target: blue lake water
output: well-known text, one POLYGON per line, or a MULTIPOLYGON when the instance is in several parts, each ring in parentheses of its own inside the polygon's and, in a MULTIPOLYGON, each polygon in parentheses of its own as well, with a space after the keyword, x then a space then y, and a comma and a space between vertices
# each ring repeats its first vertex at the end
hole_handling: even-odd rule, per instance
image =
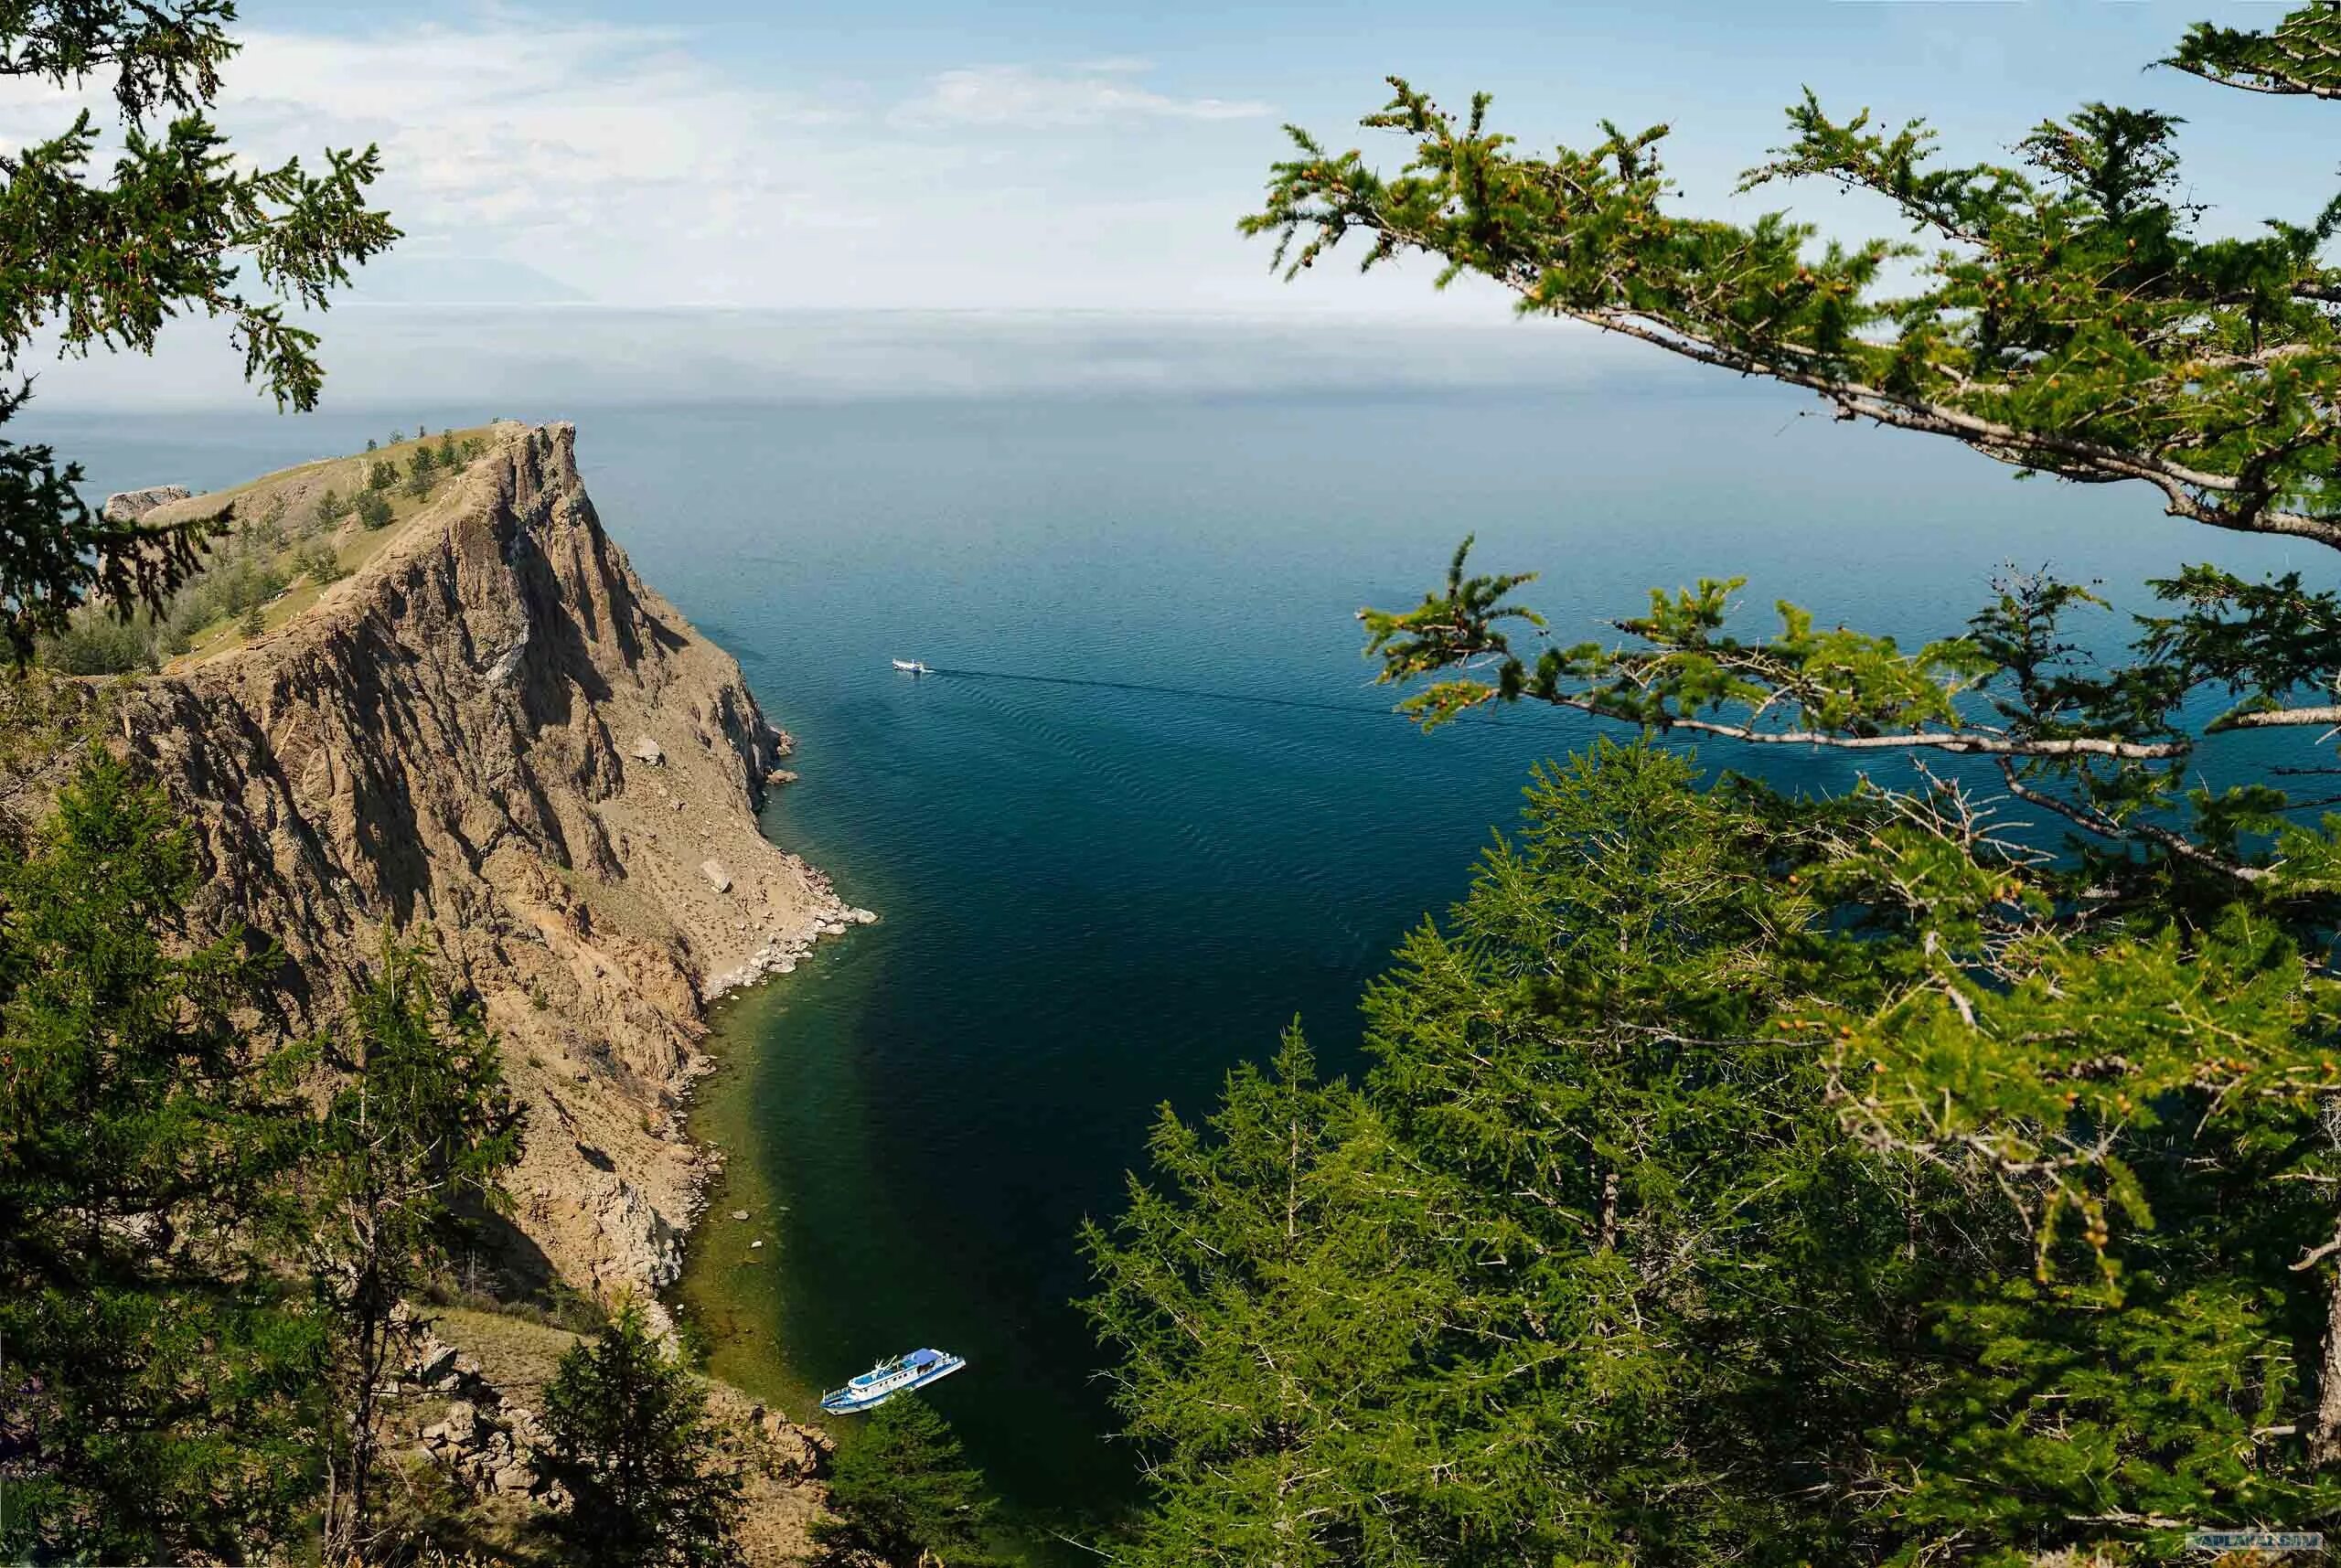
MULTIPOLYGON (((1096 1352, 1071 1302, 1085 1288, 1074 1227, 1113 1212, 1159 1104, 1203 1113, 1231 1063, 1264 1054, 1297 1015, 1336 1071, 1355 1063, 1355 996, 1402 931, 1462 891, 1474 854, 1512 820, 1529 766, 1585 741, 1585 722, 1524 711, 1422 736, 1381 710, 1352 613, 1416 599, 1468 532, 1484 566, 1544 571, 1529 596, 1573 642, 1657 586, 1745 572, 1752 607, 1792 595, 1823 618, 1917 638, 1956 631, 2001 564, 2053 565, 2139 607, 2141 580, 2197 558, 2252 569, 2287 565, 2284 546, 2213 538, 2161 517, 2147 491, 2014 483, 2005 469, 1926 441, 1805 417, 1801 398, 1657 370, 1642 384, 1542 392, 919 400, 638 408, 565 404, 399 411, 437 427, 497 414, 578 419, 580 457, 605 522, 646 576, 740 659, 768 714, 796 736, 802 782, 777 795, 765 826, 884 917, 794 976, 726 1005, 720 1028, 732 1074, 716 1091, 771 1248, 702 1247, 691 1287, 735 1337, 734 1362, 793 1399, 914 1344, 943 1345, 972 1363, 935 1394, 1005 1497, 1029 1516, 1077 1518, 1130 1495, 1131 1460, 1107 1443, 1096 1352), (891 656, 986 675, 897 676, 891 656)), ((88 455, 100 489, 177 479, 209 485, 356 444, 394 418, 368 412, 294 423, 185 416, 37 426, 88 455)), ((1853 776, 1840 757, 1736 754, 1717 744, 1704 756, 1815 788, 1853 776)))

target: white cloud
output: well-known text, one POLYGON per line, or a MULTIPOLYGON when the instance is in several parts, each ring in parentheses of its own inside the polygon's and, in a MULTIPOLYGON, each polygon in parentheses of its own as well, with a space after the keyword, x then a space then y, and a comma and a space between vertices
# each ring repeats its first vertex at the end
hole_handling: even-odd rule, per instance
MULTIPOLYGON (((1261 170, 1284 150, 1260 102, 1167 90, 1145 59, 1109 57, 1071 65, 1010 64, 941 69, 893 92, 853 80, 792 74, 767 51, 753 72, 722 57, 720 33, 574 20, 496 9, 469 21, 355 32, 246 31, 215 113, 241 154, 263 162, 378 142, 385 171, 375 196, 404 232, 397 261, 461 264, 384 270, 375 297, 412 301, 460 282, 464 298, 559 297, 564 285, 603 304, 840 308, 1213 308, 1248 304, 1303 309, 1337 300, 1438 309, 1420 283, 1340 283, 1295 294, 1271 283, 1264 249, 1236 237, 1234 219, 1257 201, 1261 170), (1080 137, 1035 138, 1033 128, 1083 127, 1080 137)), ((54 134, 69 118, 71 100, 0 83, 0 144, 54 134)), ((112 122, 102 94, 91 94, 102 125, 112 122)))
POLYGON ((1115 121, 1184 120, 1214 121, 1262 118, 1271 112, 1266 104, 1208 97, 1177 98, 1138 86, 1126 80, 1147 69, 1146 62, 1117 58, 1054 72, 1011 65, 951 69, 935 75, 923 94, 897 107, 892 117, 897 124, 919 127, 945 125, 1039 128, 1094 125, 1115 121))

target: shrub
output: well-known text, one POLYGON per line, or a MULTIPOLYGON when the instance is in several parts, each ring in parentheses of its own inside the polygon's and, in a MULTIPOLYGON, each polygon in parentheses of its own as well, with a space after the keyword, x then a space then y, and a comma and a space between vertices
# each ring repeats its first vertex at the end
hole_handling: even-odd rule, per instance
POLYGON ((118 675, 154 669, 157 666, 144 628, 137 623, 125 623, 105 613, 85 609, 76 613, 62 633, 38 642, 36 655, 42 665, 61 674, 76 676, 118 675))
POLYGON ((979 1472, 967 1463, 961 1444, 942 1417, 916 1395, 899 1395, 874 1409, 859 1440, 839 1451, 833 1469, 830 1501, 835 1518, 816 1522, 812 1532, 823 1549, 819 1562, 839 1565, 877 1561, 903 1565, 946 1561, 967 1568, 988 1563, 980 1550, 985 1524, 994 1506, 979 1472))
POLYGON ((321 586, 338 581, 347 575, 338 560, 337 554, 328 542, 319 541, 296 549, 290 560, 294 570, 321 586))
POLYGON ((596 1341, 570 1349, 544 1390, 544 1424, 551 1441, 540 1464, 573 1499, 571 1509, 546 1521, 570 1551, 567 1560, 597 1568, 657 1564, 666 1568, 716 1568, 741 1561, 732 1532, 740 1510, 741 1477, 720 1465, 703 1392, 684 1368, 668 1358, 635 1304, 625 1305, 596 1341))
POLYGON ((387 498, 378 490, 370 490, 359 498, 357 508, 358 519, 363 527, 370 530, 376 530, 386 527, 392 519, 392 509, 387 498))

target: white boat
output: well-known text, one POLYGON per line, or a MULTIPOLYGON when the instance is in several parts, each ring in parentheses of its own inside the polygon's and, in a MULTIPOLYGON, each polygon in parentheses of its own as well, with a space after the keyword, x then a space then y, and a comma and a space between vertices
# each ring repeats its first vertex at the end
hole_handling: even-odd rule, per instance
POLYGON ((914 660, 907 661, 898 658, 891 660, 892 666, 895 670, 921 676, 935 673, 923 661, 914 660))
POLYGON ((900 1393, 926 1385, 962 1369, 967 1364, 963 1358, 933 1349, 922 1349, 878 1364, 870 1371, 854 1378, 843 1388, 825 1393, 820 1402, 821 1410, 833 1413, 854 1413, 873 1408, 900 1393))

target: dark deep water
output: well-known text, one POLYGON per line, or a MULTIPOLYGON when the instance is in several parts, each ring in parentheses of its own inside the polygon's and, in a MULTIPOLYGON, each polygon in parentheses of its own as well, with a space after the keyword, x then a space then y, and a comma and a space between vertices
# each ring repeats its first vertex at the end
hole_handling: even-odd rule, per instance
MULTIPOLYGON (((290 421, 175 417, 43 425, 89 456, 97 490, 174 480, 212 485, 358 444, 394 422, 470 423, 490 414, 578 419, 580 456, 604 519, 647 578, 739 658, 771 718, 796 734, 803 781, 777 795, 765 827, 885 919, 722 1010, 722 1076, 697 1125, 735 1151, 736 1181, 699 1241, 685 1298, 729 1337, 716 1364, 792 1411, 881 1355, 931 1342, 971 1360, 934 1395, 1007 1498, 1028 1516, 1074 1517, 1131 1495, 1129 1459, 1106 1445, 1095 1350, 1070 1301, 1085 1289, 1074 1225, 1113 1213, 1159 1104, 1203 1113, 1231 1063, 1265 1053, 1297 1014, 1333 1069, 1355 1065, 1355 996, 1401 931, 1462 891, 1474 853, 1511 820, 1531 763, 1583 742, 1582 722, 1524 712, 1425 737, 1378 711, 1352 612, 1416 598, 1467 531, 1484 567, 1543 571, 1530 595, 1566 641, 1598 635, 1598 616, 1638 611, 1646 588, 1745 572, 1750 607, 1793 596, 1823 618, 1919 639, 1957 630, 2000 564, 2052 565, 2142 607, 2141 579, 2197 558, 2250 570, 2289 563, 2282 545, 2211 538, 2160 517, 2148 491, 2013 484, 2005 469, 1927 441, 1799 417, 1803 399, 1659 372, 1642 389, 1346 398, 1021 400, 652 408, 448 408, 290 421), (1297 702, 1237 703, 1162 692, 891 672, 890 656, 959 669, 1171 687, 1297 702)), ((1833 756, 1737 757, 1720 743, 1704 754, 1796 785, 1844 783, 1852 770, 1833 756)))

